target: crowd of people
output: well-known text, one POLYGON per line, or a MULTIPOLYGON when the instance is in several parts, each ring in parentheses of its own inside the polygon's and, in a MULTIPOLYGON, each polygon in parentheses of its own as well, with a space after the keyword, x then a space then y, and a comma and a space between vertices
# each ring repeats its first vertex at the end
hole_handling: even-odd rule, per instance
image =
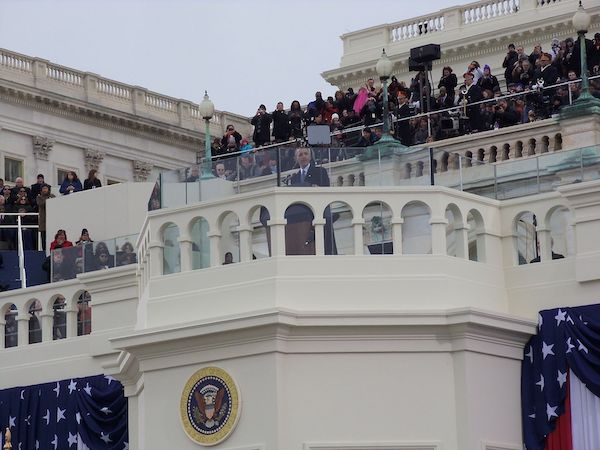
MULTIPOLYGON (((42 250, 45 250, 46 234, 46 201, 56 196, 51 192, 52 186, 46 183, 44 174, 37 174, 37 182, 27 187, 22 177, 17 177, 13 187, 7 184, 0 178, 0 225, 13 226, 17 224, 17 216, 6 214, 11 213, 23 214, 21 218, 21 224, 28 228, 23 229, 23 250, 38 250, 36 225, 38 226, 41 237, 42 250), (37 213, 37 215, 26 215, 31 213, 37 213)), ((83 185, 74 171, 67 172, 59 190, 60 194, 67 195, 83 190, 94 189, 102 186, 101 182, 97 177, 97 171, 93 169, 89 171, 88 178, 84 181, 83 185)), ((4 249, 9 250, 16 250, 18 244, 16 228, 0 228, 0 241, 4 242, 4 249)))
MULTIPOLYGON (((21 240, 24 250, 46 250, 46 204, 49 199, 55 198, 50 185, 46 183, 44 174, 38 174, 36 182, 28 187, 20 176, 11 187, 0 178, 0 227, 0 241, 4 250, 17 250, 19 243, 17 225, 17 216, 21 218, 21 240), (38 230, 41 247, 38 248, 38 230)), ((65 229, 58 230, 49 246, 50 254, 41 266, 48 273, 48 281, 59 281, 73 278, 79 273, 135 263, 137 257, 132 243, 126 240, 120 247, 102 242, 93 243, 88 230, 84 228, 79 238, 74 244, 67 239, 65 229)), ((97 171, 92 169, 82 183, 75 172, 69 171, 62 182, 59 190, 60 194, 69 195, 84 190, 99 188, 103 185, 97 176, 97 171)))
MULTIPOLYGON (((479 131, 484 131, 547 118, 577 98, 581 92, 581 82, 552 87, 563 82, 579 80, 580 74, 579 42, 571 38, 560 40, 555 38, 547 47, 537 43, 529 54, 523 46, 509 45, 502 65, 505 74, 499 79, 489 66, 473 60, 459 76, 451 66, 444 67, 437 85, 429 80, 427 71, 417 72, 409 86, 392 75, 387 89, 393 137, 408 146, 479 131), (415 115, 432 112, 429 118, 415 115), (507 98, 493 99, 513 94, 507 98)), ((331 148, 362 147, 371 145, 381 137, 380 123, 383 119, 383 90, 370 78, 356 93, 351 87, 345 92, 340 90, 325 98, 320 91, 303 109, 299 101, 294 100, 287 111, 281 101, 270 114, 262 103, 251 120, 253 136, 244 137, 230 124, 223 136, 213 141, 212 152, 220 162, 213 167, 216 176, 228 179, 241 179, 276 172, 276 157, 270 152, 255 153, 255 149, 266 145, 306 138, 308 126, 325 124, 331 130, 331 148), (240 155, 239 165, 226 161, 231 154, 240 155)), ((593 40, 586 40, 588 76, 600 75, 600 33, 596 33, 593 40)), ((592 95, 600 98, 600 80, 593 79, 590 86, 592 95)), ((353 152, 336 151, 326 155, 332 159, 344 159, 353 152)), ((281 162, 293 161, 293 151, 281 162)))
POLYGON ((65 229, 59 229, 50 245, 51 254, 44 263, 43 268, 48 274, 48 280, 55 282, 75 278, 76 274, 122 266, 138 262, 133 245, 128 239, 119 246, 113 245, 104 241, 94 242, 91 238, 88 229, 84 228, 81 232, 79 239, 74 243, 68 240, 65 229))

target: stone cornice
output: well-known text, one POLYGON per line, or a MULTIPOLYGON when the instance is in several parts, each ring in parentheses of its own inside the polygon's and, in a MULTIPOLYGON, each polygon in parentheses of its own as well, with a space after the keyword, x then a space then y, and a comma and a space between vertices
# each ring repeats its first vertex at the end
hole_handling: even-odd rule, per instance
POLYGON ((0 80, 0 101, 19 105, 102 128, 109 129, 128 134, 194 151, 202 148, 203 142, 203 135, 198 132, 144 118, 123 112, 88 103, 50 92, 30 87, 6 80, 0 80))

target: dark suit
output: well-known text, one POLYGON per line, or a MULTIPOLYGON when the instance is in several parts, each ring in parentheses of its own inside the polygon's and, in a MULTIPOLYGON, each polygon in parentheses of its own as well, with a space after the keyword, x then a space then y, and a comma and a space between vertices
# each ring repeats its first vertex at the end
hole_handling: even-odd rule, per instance
POLYGON ((552 86, 552 85, 556 84, 559 78, 559 74, 557 68, 553 65, 548 65, 543 71, 539 68, 535 70, 533 77, 534 84, 539 78, 543 79, 544 83, 544 87, 552 86))
MULTIPOLYGON (((400 140, 403 145, 408 146, 412 145, 412 138, 409 120, 402 120, 395 123, 395 130, 396 138, 400 140)), ((410 117, 411 113, 408 103, 405 103, 397 108, 396 112, 396 116, 401 119, 410 117)))
MULTIPOLYGON (((470 131, 481 130, 483 129, 482 121, 481 116, 481 104, 470 106, 467 107, 467 115, 469 119, 470 131)), ((466 98, 467 104, 471 104, 483 100, 481 88, 477 85, 473 83, 467 91, 466 95, 460 94, 460 98, 459 103, 461 103, 463 98, 466 98)))
MULTIPOLYGON (((315 245, 314 228, 312 224, 314 217, 309 208, 300 204, 293 204, 285 211, 285 217, 287 220, 285 241, 286 239, 286 255, 315 255, 315 245)), ((315 166, 312 160, 303 181, 300 170, 291 177, 290 182, 290 186, 303 187, 317 186, 324 187, 329 187, 330 183, 328 173, 324 168, 315 166)), ((325 208, 324 217, 326 221, 325 228, 325 255, 336 254, 337 252, 332 225, 333 221, 330 207, 325 208)))

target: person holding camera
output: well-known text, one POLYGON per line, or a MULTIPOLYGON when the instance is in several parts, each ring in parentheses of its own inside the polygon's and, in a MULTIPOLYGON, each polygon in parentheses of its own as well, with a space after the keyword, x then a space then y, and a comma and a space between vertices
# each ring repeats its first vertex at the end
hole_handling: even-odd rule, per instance
POLYGON ((237 152, 240 150, 240 145, 242 138, 241 134, 237 132, 232 124, 226 126, 226 131, 221 140, 221 149, 218 155, 224 155, 237 152))
POLYGON ((512 76, 515 67, 518 60, 519 56, 515 48, 515 44, 509 44, 507 53, 501 66, 506 69, 504 75, 506 82, 507 86, 515 81, 512 76))
POLYGON ((267 113, 265 104, 261 104, 258 109, 255 115, 251 120, 251 124, 254 126, 253 139, 256 148, 266 144, 270 144, 270 125, 272 121, 271 115, 267 113))

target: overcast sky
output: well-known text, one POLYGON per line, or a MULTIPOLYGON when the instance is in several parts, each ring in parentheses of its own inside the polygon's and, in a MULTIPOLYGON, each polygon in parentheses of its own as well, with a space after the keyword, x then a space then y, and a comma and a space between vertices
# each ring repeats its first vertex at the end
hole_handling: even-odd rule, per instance
POLYGON ((342 51, 341 34, 384 23, 389 23, 439 10, 460 3, 450 0, 215 0, 0 0, 0 47, 40 58, 175 97, 199 102, 206 88, 217 109, 248 115, 254 114, 259 104, 264 103, 270 111, 281 99, 287 108, 294 98, 305 104, 312 99, 316 90, 322 90, 325 95, 333 95, 334 89, 320 77, 321 72, 338 67, 342 51))

